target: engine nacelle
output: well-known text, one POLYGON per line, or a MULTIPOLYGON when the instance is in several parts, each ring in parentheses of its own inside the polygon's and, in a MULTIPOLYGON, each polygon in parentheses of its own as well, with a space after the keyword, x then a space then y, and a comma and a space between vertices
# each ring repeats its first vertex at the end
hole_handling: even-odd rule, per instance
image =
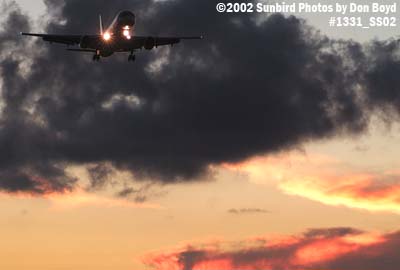
POLYGON ((147 50, 152 50, 156 45, 156 41, 154 37, 150 37, 146 38, 146 39, 144 43, 144 48, 147 50))

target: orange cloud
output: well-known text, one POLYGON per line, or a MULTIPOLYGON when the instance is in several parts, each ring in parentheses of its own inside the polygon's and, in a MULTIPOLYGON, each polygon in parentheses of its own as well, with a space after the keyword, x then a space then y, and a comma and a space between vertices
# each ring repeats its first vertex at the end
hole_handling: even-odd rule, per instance
POLYGON ((249 176, 250 181, 260 184, 272 185, 277 187, 287 194, 292 195, 299 196, 320 202, 328 205, 339 206, 338 205, 372 211, 383 211, 395 213, 400 213, 400 172, 395 170, 379 173, 359 172, 359 170, 328 157, 315 155, 305 155, 292 153, 270 157, 261 157, 238 164, 226 164, 225 169, 243 172, 249 176))
POLYGON ((391 179, 400 179, 400 175, 354 174, 349 173, 347 176, 334 176, 330 175, 320 176, 308 176, 295 179, 288 179, 280 183, 279 187, 288 194, 304 197, 329 205, 339 206, 339 205, 372 211, 382 211, 396 213, 400 213, 400 181, 391 179))
MULTIPOLYGON (((381 235, 363 232, 349 228, 334 228, 328 229, 311 230, 303 234, 290 237, 291 241, 274 242, 270 244, 261 244, 252 240, 236 243, 231 243, 232 249, 219 246, 200 247, 196 248, 192 245, 188 247, 166 252, 150 254, 143 259, 144 264, 158 270, 201 270, 212 269, 227 270, 236 269, 251 270, 260 269, 271 270, 275 269, 290 270, 378 270, 396 270, 400 259, 395 253, 400 247, 400 233, 381 235), (391 257, 391 261, 384 260, 388 253, 391 257)), ((264 243, 268 243, 268 239, 264 239, 264 243)))

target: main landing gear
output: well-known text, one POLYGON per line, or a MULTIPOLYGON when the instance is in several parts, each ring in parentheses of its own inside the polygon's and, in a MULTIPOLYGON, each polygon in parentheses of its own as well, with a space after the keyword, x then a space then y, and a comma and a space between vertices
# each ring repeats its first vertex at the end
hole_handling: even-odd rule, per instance
POLYGON ((136 60, 136 56, 133 51, 132 51, 128 58, 129 63, 130 62, 134 62, 136 60))

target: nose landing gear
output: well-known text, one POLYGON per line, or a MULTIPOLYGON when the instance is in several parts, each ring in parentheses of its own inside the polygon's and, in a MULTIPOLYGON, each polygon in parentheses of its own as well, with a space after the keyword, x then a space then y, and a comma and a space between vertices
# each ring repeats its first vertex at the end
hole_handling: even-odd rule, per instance
POLYGON ((93 56, 93 61, 95 62, 98 61, 96 62, 100 61, 101 56, 100 55, 100 51, 98 50, 96 50, 96 52, 93 56))
POLYGON ((94 55, 93 57, 93 61, 96 61, 94 62, 99 61, 100 61, 100 55, 94 55))
POLYGON ((129 63, 130 62, 134 62, 136 60, 136 56, 133 51, 132 51, 128 58, 129 63))

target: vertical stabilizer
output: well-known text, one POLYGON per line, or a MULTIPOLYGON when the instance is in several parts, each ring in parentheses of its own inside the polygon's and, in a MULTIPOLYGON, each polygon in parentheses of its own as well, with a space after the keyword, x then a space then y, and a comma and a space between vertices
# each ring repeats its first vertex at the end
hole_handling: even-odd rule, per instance
POLYGON ((100 34, 103 35, 104 33, 104 28, 102 20, 102 16, 100 14, 99 16, 100 30, 100 34))

